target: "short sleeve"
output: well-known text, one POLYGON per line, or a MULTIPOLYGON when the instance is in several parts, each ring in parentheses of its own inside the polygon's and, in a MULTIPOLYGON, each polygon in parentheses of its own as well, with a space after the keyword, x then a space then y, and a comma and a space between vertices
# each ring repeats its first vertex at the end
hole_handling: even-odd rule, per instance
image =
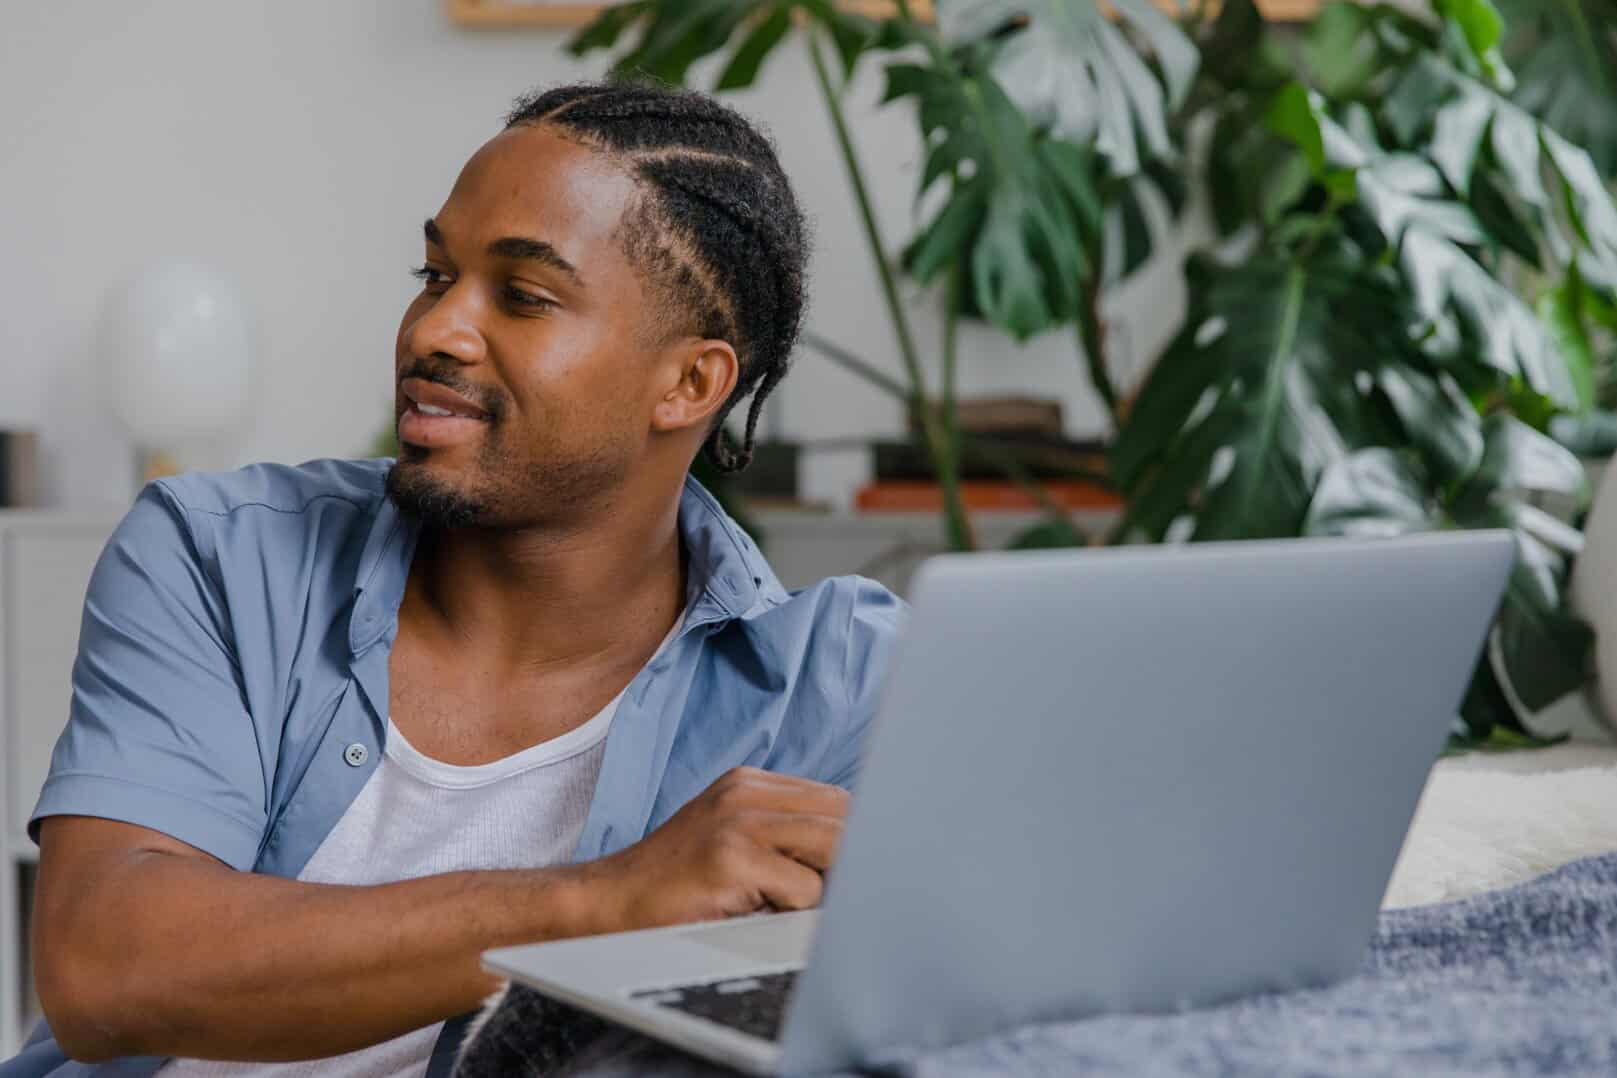
POLYGON ((265 779, 252 718, 246 705, 225 600, 200 551, 185 510, 160 483, 147 486, 102 553, 88 586, 75 665, 68 723, 55 748, 47 779, 28 828, 36 842, 40 820, 53 815, 78 815, 118 820, 163 832, 240 869, 252 868, 267 821, 265 779))
POLYGON ((897 639, 908 612, 907 605, 882 585, 864 578, 852 578, 853 585, 847 628, 844 679, 848 692, 848 732, 840 741, 826 782, 851 789, 856 780, 868 733, 878 707, 880 692, 888 673, 897 639))

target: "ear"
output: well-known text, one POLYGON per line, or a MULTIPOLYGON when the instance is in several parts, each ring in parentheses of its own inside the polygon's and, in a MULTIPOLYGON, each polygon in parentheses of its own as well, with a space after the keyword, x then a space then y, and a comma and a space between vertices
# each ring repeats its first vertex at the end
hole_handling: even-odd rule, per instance
POLYGON ((652 427, 654 431, 668 433, 699 427, 705 431, 713 417, 728 399, 739 379, 739 360, 730 343, 715 339, 687 339, 670 347, 667 364, 660 368, 668 372, 653 410, 652 427))

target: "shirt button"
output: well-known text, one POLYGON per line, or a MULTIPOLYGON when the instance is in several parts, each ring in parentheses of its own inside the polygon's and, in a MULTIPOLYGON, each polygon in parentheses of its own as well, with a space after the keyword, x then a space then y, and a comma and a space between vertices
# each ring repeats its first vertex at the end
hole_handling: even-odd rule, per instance
POLYGON ((360 743, 353 743, 348 746, 344 752, 344 759, 350 766, 357 767, 361 766, 367 761, 369 753, 367 747, 360 743))

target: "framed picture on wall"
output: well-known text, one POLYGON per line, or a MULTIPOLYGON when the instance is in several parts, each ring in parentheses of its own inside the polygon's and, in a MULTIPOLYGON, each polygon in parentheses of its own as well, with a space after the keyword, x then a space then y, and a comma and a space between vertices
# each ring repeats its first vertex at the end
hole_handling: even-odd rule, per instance
MULTIPOLYGON (((529 27, 571 27, 588 24, 609 2, 581 3, 568 0, 447 0, 447 10, 452 21, 466 26, 494 28, 529 27)), ((894 8, 890 0, 842 0, 841 6, 853 12, 878 17, 890 14, 894 8)), ((921 16, 930 17, 933 0, 912 0, 912 8, 921 16)))

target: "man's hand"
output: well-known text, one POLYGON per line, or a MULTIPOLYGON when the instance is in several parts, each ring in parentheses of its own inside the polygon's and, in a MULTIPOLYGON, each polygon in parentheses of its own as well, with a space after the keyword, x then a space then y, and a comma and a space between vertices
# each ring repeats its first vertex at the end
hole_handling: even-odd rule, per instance
POLYGON ((849 804, 849 795, 839 787, 748 768, 732 769, 640 843, 588 865, 596 884, 609 884, 606 893, 616 896, 607 910, 606 932, 707 920, 769 910, 809 909, 820 902, 824 874, 834 859, 849 804))

